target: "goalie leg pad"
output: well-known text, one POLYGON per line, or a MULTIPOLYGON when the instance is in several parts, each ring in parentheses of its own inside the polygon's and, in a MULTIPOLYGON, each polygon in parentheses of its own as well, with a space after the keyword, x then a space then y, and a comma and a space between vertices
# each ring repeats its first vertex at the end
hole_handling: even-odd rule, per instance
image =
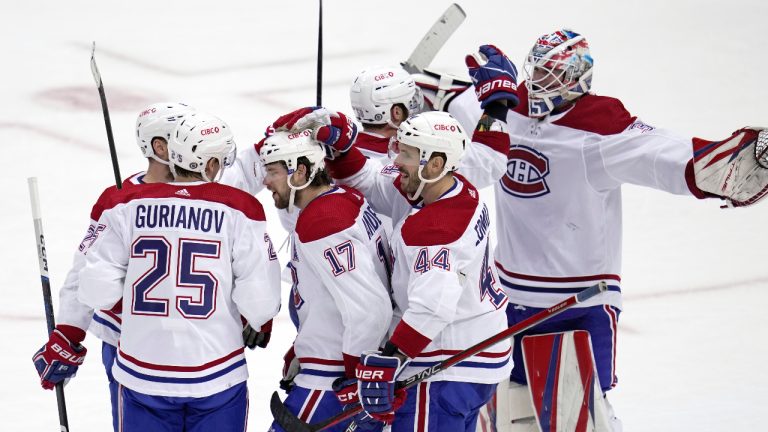
POLYGON ((726 199, 729 207, 739 207, 754 204, 768 194, 768 129, 747 127, 739 130, 726 140, 714 142, 693 138, 693 167, 696 186, 703 191, 726 199))
POLYGON ((599 382, 589 333, 582 330, 523 337, 522 343, 523 356, 535 414, 542 432, 570 431, 583 432, 589 431, 606 432, 611 430, 607 406, 599 382))

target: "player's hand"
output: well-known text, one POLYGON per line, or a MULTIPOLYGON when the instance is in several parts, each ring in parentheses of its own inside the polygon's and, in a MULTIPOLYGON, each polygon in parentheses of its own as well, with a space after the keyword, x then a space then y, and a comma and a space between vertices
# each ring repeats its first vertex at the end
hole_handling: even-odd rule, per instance
POLYGON ((50 334, 48 342, 33 355, 33 363, 40 377, 42 387, 49 390, 54 388, 56 384, 74 376, 79 366, 83 363, 87 349, 79 343, 84 339, 85 335, 84 331, 76 327, 64 325, 60 325, 50 334))
POLYGON ((320 108, 306 115, 295 123, 296 130, 307 129, 313 129, 313 138, 325 145, 332 150, 343 153, 349 150, 355 141, 358 133, 357 126, 351 118, 340 112, 335 112, 324 108, 320 108))
POLYGON ((507 107, 511 109, 518 105, 519 101, 517 93, 517 70, 515 66, 503 52, 493 45, 482 45, 477 53, 466 56, 465 62, 469 70, 469 74, 474 85, 477 98, 484 110, 488 104, 494 101, 506 101, 507 107))
POLYGON ((397 357, 384 356, 378 351, 371 351, 362 353, 360 363, 356 369, 356 376, 358 380, 359 398, 364 410, 376 419, 389 424, 394 420, 394 413, 404 402, 406 398, 405 390, 395 390, 396 377, 402 365, 401 360, 397 357))
MULTIPOLYGON (((349 409, 359 402, 358 393, 358 381, 354 378, 342 378, 337 379, 333 382, 332 387, 338 399, 344 410, 349 409)), ((353 417, 353 421, 357 424, 358 430, 363 432, 372 431, 380 431, 383 427, 383 423, 370 416, 364 409, 353 417)))
POLYGON ((289 393, 292 389, 294 385, 294 379, 299 373, 301 368, 299 361, 296 357, 293 344, 283 357, 284 361, 284 364, 282 372, 283 378, 280 382, 280 388, 289 393))
POLYGON ((255 347, 266 348, 271 338, 272 324, 272 320, 269 320, 260 327, 257 331, 249 324, 247 322, 243 330, 243 337, 244 345, 251 349, 255 349, 255 347))
POLYGON ((299 129, 295 124, 309 114, 323 107, 313 106, 311 107, 300 108, 282 116, 281 116, 268 127, 265 133, 266 138, 270 136, 276 131, 295 131, 299 129))

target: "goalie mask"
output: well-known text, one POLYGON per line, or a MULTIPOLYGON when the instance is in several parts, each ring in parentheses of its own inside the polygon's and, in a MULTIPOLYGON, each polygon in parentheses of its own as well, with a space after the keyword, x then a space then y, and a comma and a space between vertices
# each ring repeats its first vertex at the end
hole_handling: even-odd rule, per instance
POLYGON ((225 169, 233 164, 236 157, 236 147, 231 130, 224 121, 210 114, 197 112, 184 117, 175 130, 168 143, 168 148, 170 156, 170 167, 174 177, 177 177, 176 167, 192 172, 200 173, 205 181, 210 182, 219 181, 225 169), (211 159, 216 159, 219 164, 219 170, 213 179, 208 178, 206 171, 206 166, 211 159))
POLYGON ((410 75, 400 67, 375 67, 361 72, 355 79, 350 90, 350 98, 352 107, 356 117, 361 123, 379 125, 387 124, 394 128, 399 127, 392 122, 391 115, 391 108, 397 104, 402 104, 406 110, 406 117, 414 115, 422 111, 424 103, 422 92, 410 75))
POLYGON ((415 115, 402 122, 398 129, 396 137, 392 144, 394 153, 399 153, 399 145, 404 144, 418 149, 419 155, 417 176, 420 181, 417 190, 407 197, 411 200, 417 200, 426 184, 436 182, 449 173, 458 169, 460 161, 465 151, 468 139, 458 121, 446 112, 430 111, 415 115), (445 162, 442 173, 432 179, 425 179, 422 174, 424 168, 435 153, 441 153, 445 155, 445 162))
POLYGON ((288 175, 286 180, 290 190, 288 205, 288 213, 293 211, 296 191, 304 189, 310 185, 319 171, 324 169, 326 152, 323 146, 312 138, 312 130, 308 129, 298 132, 278 131, 264 139, 259 150, 259 156, 264 166, 277 162, 284 162, 287 169, 288 175), (301 157, 306 157, 310 163, 307 181, 302 185, 297 186, 292 183, 291 177, 299 165, 299 161, 301 157))
POLYGON ((140 112, 137 118, 135 127, 137 143, 144 157, 151 158, 163 164, 168 165, 168 161, 160 159, 155 153, 152 144, 153 138, 162 138, 166 143, 170 142, 170 137, 178 124, 184 117, 194 112, 194 109, 182 103, 157 103, 149 106, 140 112))
POLYGON ((587 41, 579 34, 567 29, 563 29, 540 37, 534 45, 527 57, 525 62, 526 86, 528 91, 529 115, 535 118, 546 116, 555 109, 570 102, 587 93, 591 87, 593 62, 587 41))

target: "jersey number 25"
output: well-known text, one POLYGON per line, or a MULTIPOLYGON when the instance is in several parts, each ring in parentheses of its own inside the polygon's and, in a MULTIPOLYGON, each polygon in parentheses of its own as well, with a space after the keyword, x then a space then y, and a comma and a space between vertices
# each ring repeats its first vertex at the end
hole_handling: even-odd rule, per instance
MULTIPOLYGON (((176 308, 182 316, 188 319, 207 319, 215 310, 218 281, 211 272, 195 269, 197 258, 216 259, 220 258, 220 241, 180 238, 178 247, 176 287, 195 289, 198 295, 177 295, 174 300, 176 308)), ((131 250, 131 258, 147 258, 151 255, 153 259, 153 265, 149 270, 137 279, 133 286, 133 294, 131 313, 137 315, 169 316, 169 298, 150 297, 152 290, 169 276, 172 248, 166 237, 159 236, 141 236, 133 244, 131 250)))

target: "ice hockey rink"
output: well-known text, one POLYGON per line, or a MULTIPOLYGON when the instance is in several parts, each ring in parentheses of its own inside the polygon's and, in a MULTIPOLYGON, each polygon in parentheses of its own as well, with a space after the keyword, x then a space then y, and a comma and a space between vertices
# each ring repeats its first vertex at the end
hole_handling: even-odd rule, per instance
MULTIPOLYGON (((7 163, 0 172, 3 198, 0 238, 7 242, 0 253, 0 430, 58 431, 55 394, 41 389, 30 357, 47 339, 26 177, 38 176, 54 300, 86 227, 90 207, 103 188, 113 183, 103 118, 89 64, 91 42, 97 42, 97 61, 103 77, 123 177, 146 168, 133 139, 135 117, 142 107, 156 101, 182 101, 220 116, 233 128, 240 150, 261 138, 264 127, 282 112, 315 103, 317 1, 156 1, 106 2, 45 0, 33 2, 3 2, 1 14, 0 144, 7 163)), ((720 202, 672 196, 658 191, 624 186, 624 308, 620 318, 617 367, 619 385, 609 395, 626 431, 701 431, 765 430, 764 410, 768 402, 768 342, 768 272, 765 249, 768 244, 768 202, 744 209, 719 209, 720 202)), ((433 69, 466 75, 462 57, 484 43, 495 43, 519 66, 536 37, 566 25, 588 37, 595 60, 594 89, 599 94, 621 98, 628 110, 650 124, 709 139, 722 139, 743 125, 768 125, 765 29, 768 3, 755 0, 682 0, 534 2, 463 0, 467 18, 432 63, 433 69)), ((348 87, 357 72, 367 66, 393 64, 403 61, 450 1, 373 1, 325 0, 323 101, 325 106, 349 112, 348 87)), ((77 377, 65 388, 71 431, 106 431, 111 429, 108 388, 100 356, 100 342, 91 336, 84 341, 90 352, 77 377)), ((278 315, 269 349, 248 352, 250 400, 249 431, 266 431, 271 421, 267 400, 279 381, 283 354, 293 340, 294 330, 285 310, 278 315)), ((278 246, 286 236, 277 222, 269 195, 258 196, 268 211, 272 239, 278 246)), ((483 193, 493 206, 490 189, 483 193)))

